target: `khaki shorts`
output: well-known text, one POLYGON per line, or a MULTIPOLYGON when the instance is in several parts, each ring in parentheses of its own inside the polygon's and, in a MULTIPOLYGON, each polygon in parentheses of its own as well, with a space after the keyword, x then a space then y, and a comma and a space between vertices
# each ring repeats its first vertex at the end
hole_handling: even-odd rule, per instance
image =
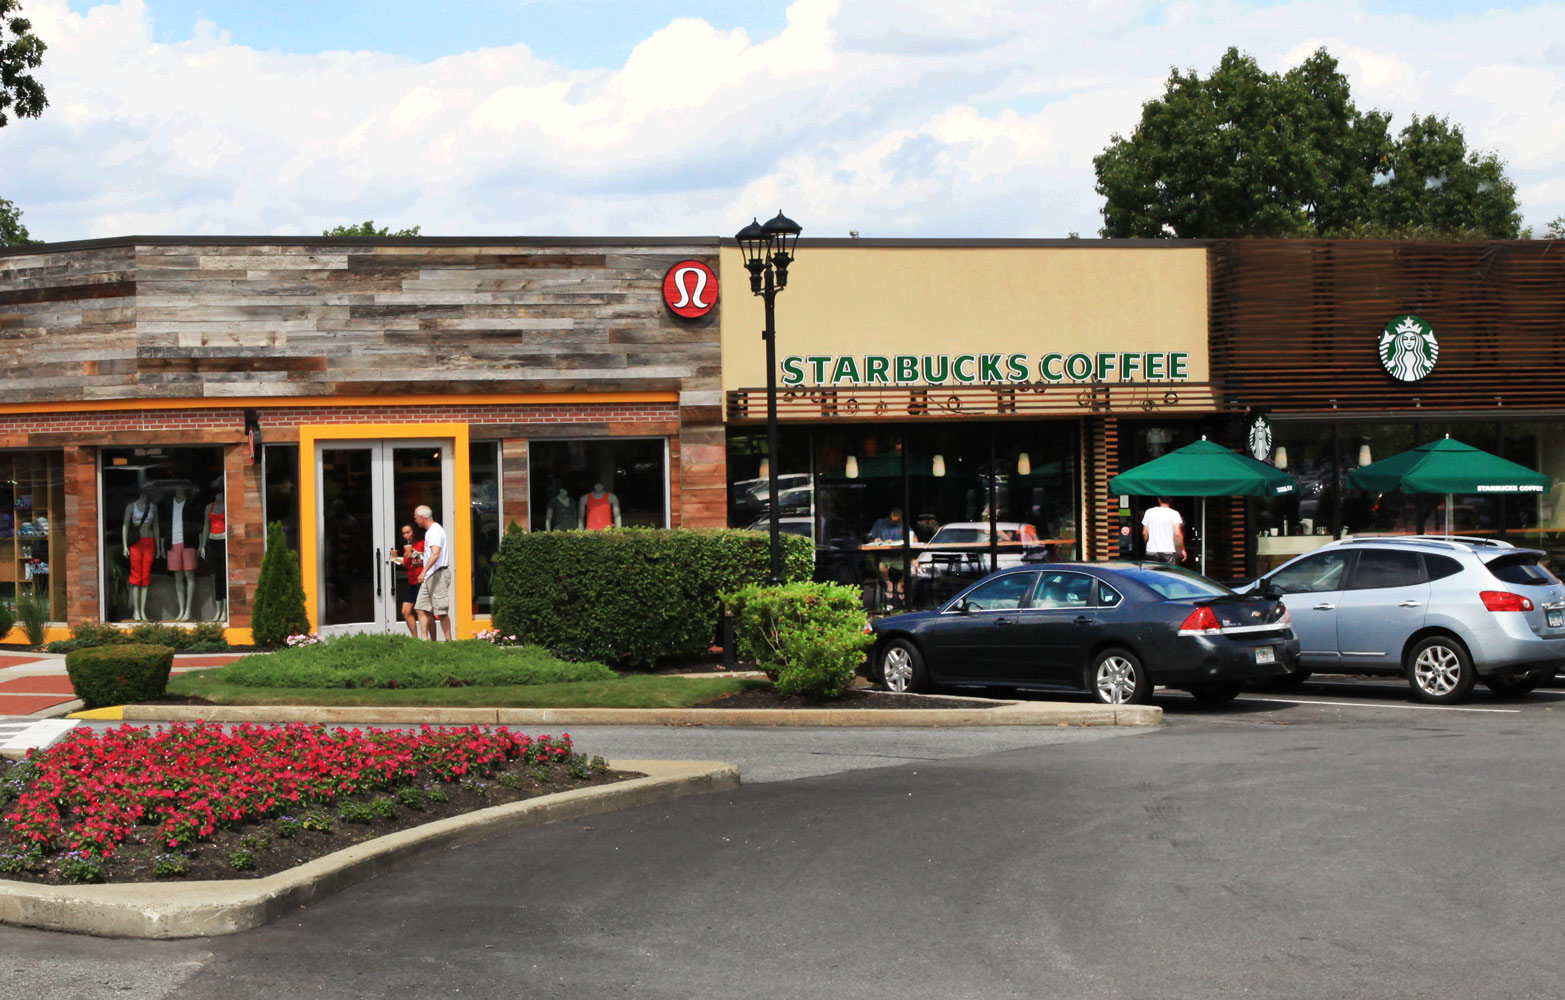
POLYGON ((438 617, 449 615, 451 600, 451 570, 447 567, 442 567, 425 575, 414 604, 415 610, 429 612, 438 617))

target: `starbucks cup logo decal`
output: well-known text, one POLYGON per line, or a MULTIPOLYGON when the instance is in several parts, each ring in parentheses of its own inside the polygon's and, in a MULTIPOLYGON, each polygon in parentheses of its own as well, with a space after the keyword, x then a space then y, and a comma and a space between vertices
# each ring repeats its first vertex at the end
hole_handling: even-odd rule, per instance
POLYGON ((696 318, 706 315, 715 306, 718 296, 718 281, 715 272, 705 263, 695 260, 686 260, 673 265, 666 274, 663 283, 663 297, 669 309, 677 315, 686 318, 696 318))

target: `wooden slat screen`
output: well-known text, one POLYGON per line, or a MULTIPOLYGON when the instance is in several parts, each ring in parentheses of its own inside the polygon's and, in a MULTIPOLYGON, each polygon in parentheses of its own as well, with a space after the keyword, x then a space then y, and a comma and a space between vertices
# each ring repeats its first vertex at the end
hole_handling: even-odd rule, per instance
POLYGON ((1226 409, 1384 411, 1556 406, 1565 403, 1565 244, 1543 241, 1480 243, 1255 240, 1216 242, 1209 253, 1211 369, 1226 409), (1410 312, 1431 323, 1441 348, 1435 371, 1417 383, 1398 382, 1383 370, 1377 352, 1378 334, 1389 320, 1410 312))

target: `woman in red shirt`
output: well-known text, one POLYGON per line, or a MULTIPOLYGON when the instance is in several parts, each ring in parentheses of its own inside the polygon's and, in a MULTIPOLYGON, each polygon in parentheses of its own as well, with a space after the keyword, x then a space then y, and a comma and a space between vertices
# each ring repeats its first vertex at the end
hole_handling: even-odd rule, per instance
POLYGON ((414 608, 422 577, 424 543, 422 539, 414 541, 415 529, 412 524, 403 524, 400 530, 403 545, 400 550, 394 548, 389 558, 392 563, 406 567, 406 581, 401 587, 401 603, 400 610, 404 621, 414 638, 419 636, 414 608))

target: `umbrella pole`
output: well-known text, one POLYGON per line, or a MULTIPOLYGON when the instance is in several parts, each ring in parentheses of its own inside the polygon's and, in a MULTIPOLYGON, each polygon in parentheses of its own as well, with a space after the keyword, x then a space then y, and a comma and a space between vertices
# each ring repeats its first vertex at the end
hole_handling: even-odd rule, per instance
POLYGON ((1200 541, 1201 549, 1200 564, 1202 576, 1206 576, 1206 508, 1207 498, 1203 496, 1201 499, 1201 524, 1200 541))
POLYGON ((1452 507, 1454 496, 1453 494, 1447 494, 1445 508, 1445 533, 1447 538, 1450 538, 1452 534, 1452 507))

